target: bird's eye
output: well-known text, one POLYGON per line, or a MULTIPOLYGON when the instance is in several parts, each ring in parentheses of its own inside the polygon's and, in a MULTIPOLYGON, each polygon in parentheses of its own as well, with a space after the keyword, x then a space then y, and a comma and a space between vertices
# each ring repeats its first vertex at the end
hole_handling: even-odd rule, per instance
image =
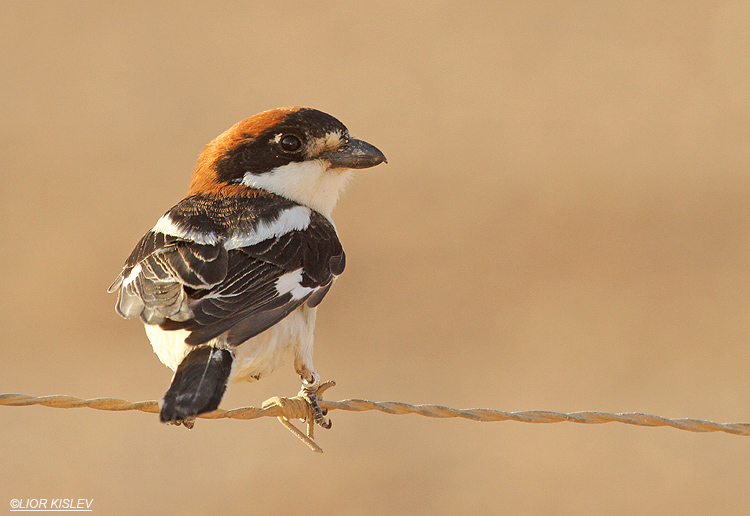
POLYGON ((301 146, 301 141, 297 136, 293 135, 284 135, 280 140, 280 145, 283 150, 287 152, 293 152, 298 150, 301 146))

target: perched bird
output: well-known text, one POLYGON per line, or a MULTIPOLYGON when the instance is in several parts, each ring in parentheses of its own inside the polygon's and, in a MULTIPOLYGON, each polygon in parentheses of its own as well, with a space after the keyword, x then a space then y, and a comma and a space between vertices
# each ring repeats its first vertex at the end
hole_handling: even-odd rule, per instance
POLYGON ((258 380, 276 368, 289 350, 318 424, 329 426, 315 396, 321 380, 313 365, 313 334, 317 307, 345 266, 345 255, 330 215, 353 170, 368 168, 387 161, 382 152, 369 143, 350 137, 348 129, 336 118, 312 108, 288 107, 265 111, 234 125, 207 145, 198 160, 187 197, 163 215, 136 246, 108 292, 119 291, 115 310, 125 318, 141 317, 155 353, 174 373, 171 385, 160 403, 160 421, 192 428, 195 415, 217 409, 230 380, 258 380))

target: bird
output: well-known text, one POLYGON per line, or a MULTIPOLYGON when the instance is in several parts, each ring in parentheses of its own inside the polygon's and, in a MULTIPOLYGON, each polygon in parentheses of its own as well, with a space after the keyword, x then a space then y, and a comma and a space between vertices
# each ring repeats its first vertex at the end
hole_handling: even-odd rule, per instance
POLYGON ((315 422, 328 429, 331 425, 318 401, 317 391, 322 381, 313 364, 313 337, 317 308, 345 267, 345 254, 330 214, 355 171, 388 162, 384 154, 372 144, 351 137, 348 129, 335 117, 310 107, 284 107, 265 111, 237 123, 206 145, 198 159, 186 197, 165 213, 137 244, 107 292, 118 292, 115 311, 125 319, 140 318, 153 349, 161 362, 174 371, 170 386, 159 402, 161 422, 193 428, 195 416, 217 409, 231 381, 256 381, 272 372, 290 351, 303 386, 301 392, 310 404, 315 422))

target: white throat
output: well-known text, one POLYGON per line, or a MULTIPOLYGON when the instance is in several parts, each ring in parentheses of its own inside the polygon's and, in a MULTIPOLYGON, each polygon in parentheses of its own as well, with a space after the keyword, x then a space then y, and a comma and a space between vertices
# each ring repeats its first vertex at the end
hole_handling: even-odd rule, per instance
POLYGON ((297 202, 318 212, 330 219, 333 210, 341 194, 354 172, 350 169, 328 169, 328 163, 319 159, 300 162, 293 162, 275 169, 269 172, 257 175, 249 172, 244 175, 242 184, 248 187, 262 189, 297 202))

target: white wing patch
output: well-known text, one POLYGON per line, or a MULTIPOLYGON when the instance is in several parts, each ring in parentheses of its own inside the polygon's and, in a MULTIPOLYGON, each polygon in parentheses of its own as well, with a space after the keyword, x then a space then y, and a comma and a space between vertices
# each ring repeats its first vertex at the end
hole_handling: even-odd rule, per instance
POLYGON ((297 206, 281 211, 276 221, 268 222, 263 220, 259 221, 255 230, 249 233, 239 233, 232 234, 228 240, 224 243, 224 247, 228 250, 251 246, 259 243, 267 239, 276 238, 292 231, 301 231, 307 229, 310 223, 311 215, 311 210, 303 206, 297 206))
POLYGON ((122 287, 125 287, 134 281, 137 276, 141 273, 142 269, 141 263, 136 265, 136 266, 132 268, 127 277, 124 278, 122 282, 122 287))
POLYGON ((188 240, 203 245, 214 245, 218 242, 218 238, 213 232, 205 233, 187 230, 172 221, 169 214, 164 214, 152 229, 153 232, 188 240))
POLYGON ((293 299, 298 300, 303 298, 315 289, 301 286, 303 269, 299 268, 291 272, 285 273, 278 278, 276 282, 276 290, 280 296, 291 292, 293 299))

